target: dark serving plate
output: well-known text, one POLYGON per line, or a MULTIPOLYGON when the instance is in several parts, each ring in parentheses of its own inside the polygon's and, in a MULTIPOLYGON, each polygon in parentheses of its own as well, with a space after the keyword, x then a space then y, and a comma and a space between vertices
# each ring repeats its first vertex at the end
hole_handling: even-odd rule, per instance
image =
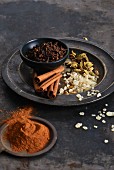
POLYGON ((15 156, 24 157, 29 157, 38 156, 43 154, 49 151, 55 144, 57 140, 57 132, 54 126, 48 121, 44 119, 37 117, 33 116, 32 118, 31 116, 31 120, 41 123, 45 125, 49 128, 50 132, 50 138, 49 142, 44 149, 41 150, 41 151, 29 154, 29 153, 22 151, 24 152, 16 152, 11 150, 13 149, 11 149, 9 141, 5 140, 4 138, 4 134, 6 131, 8 126, 7 124, 3 124, 1 128, 0 129, 0 152, 4 151, 15 156))
POLYGON ((76 39, 72 39, 64 38, 59 40, 65 42, 70 49, 71 50, 73 49, 79 53, 82 52, 86 52, 88 57, 89 57, 90 61, 92 61, 97 69, 99 70, 100 74, 99 80, 98 81, 98 85, 94 88, 100 91, 101 95, 100 97, 93 96, 87 97, 87 92, 84 92, 80 94, 84 97, 82 101, 79 101, 75 94, 69 95, 59 95, 53 100, 47 99, 40 96, 36 95, 32 84, 32 69, 23 63, 20 57, 19 51, 21 47, 19 47, 10 54, 6 59, 3 64, 2 71, 2 76, 6 84, 14 91, 21 96, 22 96, 33 101, 41 103, 50 105, 65 106, 73 106, 86 104, 94 102, 99 100, 107 96, 113 92, 114 90, 114 75, 113 77, 114 69, 114 60, 106 51, 94 44, 88 41, 76 39))

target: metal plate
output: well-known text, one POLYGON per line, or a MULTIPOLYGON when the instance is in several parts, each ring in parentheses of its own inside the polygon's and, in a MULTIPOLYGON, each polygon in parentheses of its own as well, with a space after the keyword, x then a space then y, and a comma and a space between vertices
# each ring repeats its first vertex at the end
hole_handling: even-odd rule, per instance
POLYGON ((87 97, 87 92, 80 93, 82 94, 84 98, 81 102, 77 99, 76 95, 59 95, 53 100, 47 99, 36 95, 32 85, 32 79, 31 75, 32 73, 32 69, 25 65, 22 61, 20 57, 19 51, 19 47, 11 53, 6 59, 3 64, 2 71, 2 76, 6 84, 14 91, 21 96, 22 96, 33 101, 41 103, 50 105, 65 106, 73 106, 86 104, 94 102, 99 100, 107 96, 113 92, 114 90, 114 75, 113 77, 114 69, 114 59, 105 51, 101 48, 90 42, 76 39, 59 39, 61 40, 67 44, 70 49, 73 49, 78 51, 82 51, 86 52, 90 59, 94 62, 95 66, 99 69, 100 73, 100 79, 98 84, 95 89, 99 90, 101 94, 101 97, 97 98, 96 96, 87 97))
POLYGON ((29 153, 22 151, 24 152, 16 152, 12 151, 11 146, 10 148, 10 143, 6 140, 4 138, 4 134, 8 126, 9 125, 5 124, 0 128, 0 150, 1 152, 4 151, 9 153, 10 154, 21 157, 31 157, 40 155, 45 153, 49 151, 55 144, 57 140, 57 132, 54 126, 48 121, 44 119, 37 117, 32 117, 31 120, 41 123, 45 125, 49 128, 50 132, 50 138, 49 142, 44 149, 41 150, 41 151, 29 154, 29 153))

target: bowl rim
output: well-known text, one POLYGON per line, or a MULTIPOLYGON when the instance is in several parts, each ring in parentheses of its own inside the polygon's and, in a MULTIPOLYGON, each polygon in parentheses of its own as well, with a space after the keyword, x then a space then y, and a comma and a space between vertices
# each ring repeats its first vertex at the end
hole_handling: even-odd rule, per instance
POLYGON ((22 45, 21 46, 19 50, 19 51, 21 58, 23 58, 27 61, 31 62, 35 64, 48 64, 46 65, 55 64, 61 62, 63 60, 68 57, 69 52, 69 48, 67 44, 62 41, 58 39, 46 37, 47 38, 37 38, 30 40, 26 42, 22 45), (63 44, 67 47, 66 52, 66 54, 60 59, 56 61, 50 62, 36 62, 38 61, 31 60, 26 57, 25 56, 22 51, 25 46, 35 41, 41 40, 39 39, 45 39, 43 40, 48 39, 51 41, 52 40, 57 41, 63 44))

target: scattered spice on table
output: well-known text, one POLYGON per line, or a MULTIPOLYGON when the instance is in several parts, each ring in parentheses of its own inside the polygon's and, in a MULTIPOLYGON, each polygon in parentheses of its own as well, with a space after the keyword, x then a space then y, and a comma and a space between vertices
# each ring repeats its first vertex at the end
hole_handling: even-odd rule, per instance
MULTIPOLYGON (((79 122, 75 122, 77 123, 73 126, 77 129, 90 130, 93 128, 96 129, 96 130, 100 128, 98 121, 102 124, 109 124, 108 122, 108 118, 106 121, 105 119, 110 117, 112 116, 108 116, 107 113, 114 113, 114 111, 110 112, 112 111, 108 111, 108 104, 106 103, 104 108, 102 110, 98 111, 97 115, 95 114, 91 114, 91 118, 92 116, 95 120, 95 124, 91 125, 93 126, 89 125, 87 127, 87 124, 86 126, 84 122, 83 124, 83 120, 80 120, 79 122)), ((110 132, 114 132, 114 125, 112 124, 108 127, 110 128, 110 132)), ((86 115, 85 112, 82 111, 80 112, 79 113, 80 116, 84 116, 86 115)), ((109 143, 109 139, 104 139, 104 143, 107 144, 109 143)), ((114 142, 113 138, 112 141, 113 142, 114 142)))
POLYGON ((41 150, 48 144, 50 137, 50 132, 48 127, 43 124, 39 122, 33 121, 35 120, 29 119, 31 118, 32 108, 30 107, 24 107, 26 108, 19 109, 13 112, 13 114, 9 119, 5 121, 8 125, 6 132, 4 135, 4 139, 8 140, 13 151, 17 152, 26 151, 29 153, 33 153, 37 152, 41 150))

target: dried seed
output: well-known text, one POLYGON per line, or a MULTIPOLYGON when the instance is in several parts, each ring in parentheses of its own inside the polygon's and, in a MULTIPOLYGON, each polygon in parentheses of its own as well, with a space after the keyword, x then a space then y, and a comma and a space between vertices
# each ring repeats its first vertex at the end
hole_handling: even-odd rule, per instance
POLYGON ((110 141, 106 139, 105 138, 104 143, 108 143, 110 141))
POLYGON ((80 112, 79 115, 84 116, 86 114, 84 112, 80 112))
POLYGON ((88 130, 88 127, 86 126, 81 127, 85 130, 88 130))
POLYGON ((75 123, 75 128, 80 128, 82 125, 82 123, 77 123, 76 125, 75 123))
POLYGON ((99 93, 98 92, 97 97, 101 97, 101 93, 99 93))
POLYGON ((97 115, 93 114, 90 116, 94 117, 97 115))
POLYGON ((105 115, 110 116, 114 116, 114 112, 109 111, 105 113, 107 114, 105 115))
POLYGON ((96 120, 101 120, 101 116, 97 115, 96 118, 96 120))
POLYGON ((88 41, 88 38, 87 37, 83 37, 84 40, 88 41))
POLYGON ((98 126, 96 125, 94 125, 94 128, 98 128, 98 126))
POLYGON ((106 120, 102 120, 102 123, 106 123, 106 120))

